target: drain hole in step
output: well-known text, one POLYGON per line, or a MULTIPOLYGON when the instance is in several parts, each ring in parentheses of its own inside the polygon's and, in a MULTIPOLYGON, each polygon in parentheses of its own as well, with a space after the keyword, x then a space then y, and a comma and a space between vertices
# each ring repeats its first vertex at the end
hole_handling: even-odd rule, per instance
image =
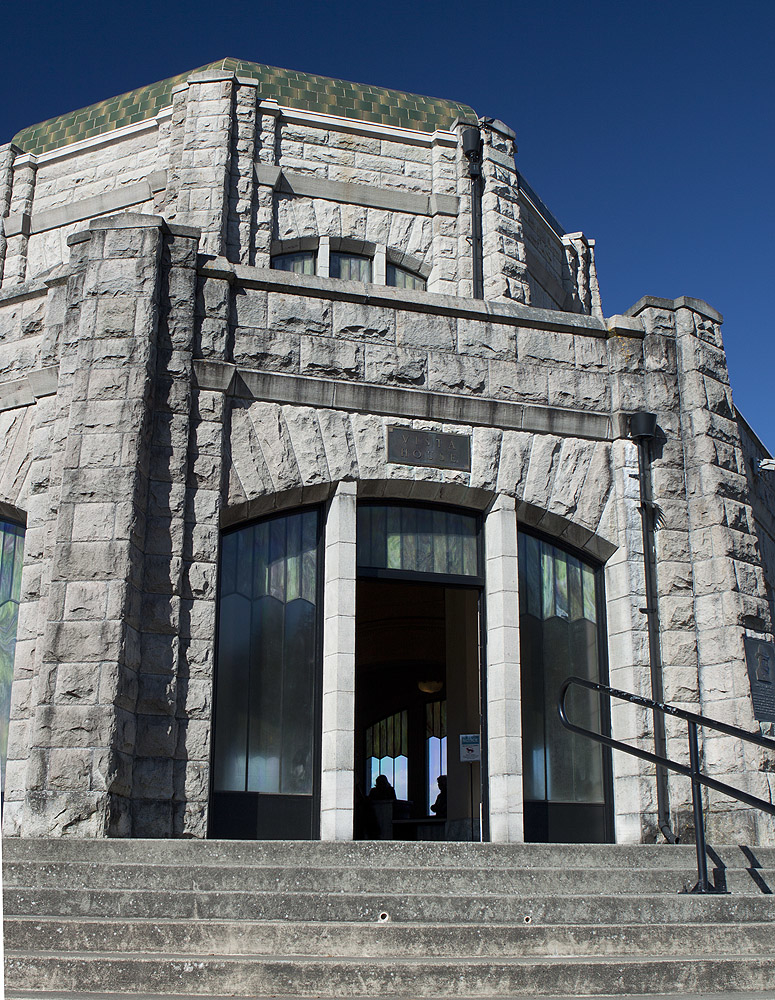
POLYGON ((385 923, 389 921, 390 917, 388 911, 381 911, 378 916, 378 922, 385 923))
POLYGON ((525 915, 524 918, 524 922, 527 926, 528 925, 532 923, 532 916, 530 915, 525 915))

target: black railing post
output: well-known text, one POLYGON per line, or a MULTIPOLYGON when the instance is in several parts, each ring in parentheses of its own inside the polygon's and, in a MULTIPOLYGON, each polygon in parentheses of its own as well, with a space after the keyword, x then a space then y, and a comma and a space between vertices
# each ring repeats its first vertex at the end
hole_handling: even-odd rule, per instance
POLYGON ((704 822, 700 776, 699 749, 697 724, 692 721, 687 721, 691 774, 693 807, 698 875, 698 881, 693 891, 699 893, 705 893, 709 892, 704 822))

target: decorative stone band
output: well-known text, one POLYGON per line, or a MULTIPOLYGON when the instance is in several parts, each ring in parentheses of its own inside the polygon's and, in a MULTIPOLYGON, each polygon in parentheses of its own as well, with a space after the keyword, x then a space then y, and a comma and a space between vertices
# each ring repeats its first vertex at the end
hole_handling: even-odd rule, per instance
POLYGON ((6 235, 11 236, 20 234, 27 235, 43 232, 126 208, 149 201, 154 193, 164 190, 167 185, 167 173, 163 170, 152 173, 144 180, 109 192, 70 203, 66 205, 30 216, 25 213, 19 213, 9 216, 6 221, 6 235))
POLYGON ((594 440, 609 441, 614 437, 613 421, 609 414, 541 406, 414 389, 390 387, 244 369, 220 361, 198 360, 193 363, 199 388, 223 393, 239 398, 414 419, 438 420, 446 423, 497 428, 594 440))
POLYGON ((278 192, 386 210, 428 216, 442 215, 455 216, 459 213, 459 198, 455 196, 435 194, 429 196, 353 183, 333 181, 312 176, 285 171, 276 166, 256 164, 256 177, 259 184, 267 186, 278 192))
POLYGON ((4 382, 0 382, 0 411, 14 409, 34 405, 38 398, 56 394, 58 384, 58 365, 34 370, 29 372, 17 379, 4 382))

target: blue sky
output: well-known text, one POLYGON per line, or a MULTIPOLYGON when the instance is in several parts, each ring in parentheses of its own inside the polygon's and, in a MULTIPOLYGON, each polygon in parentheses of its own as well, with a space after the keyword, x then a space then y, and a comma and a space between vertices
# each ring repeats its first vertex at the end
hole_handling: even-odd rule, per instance
POLYGON ((597 241, 598 270, 605 314, 621 312, 643 295, 702 297, 725 315, 724 334, 735 402, 771 451, 775 448, 775 349, 772 312, 775 151, 773 126, 775 1, 613 0, 494 0, 478 5, 460 0, 392 0, 388 2, 213 2, 95 3, 76 1, 4 5, 0 17, 4 45, 0 73, 0 142, 8 141, 22 127, 226 56, 464 101, 482 115, 501 118, 517 131, 519 168, 568 231, 582 230, 597 241))

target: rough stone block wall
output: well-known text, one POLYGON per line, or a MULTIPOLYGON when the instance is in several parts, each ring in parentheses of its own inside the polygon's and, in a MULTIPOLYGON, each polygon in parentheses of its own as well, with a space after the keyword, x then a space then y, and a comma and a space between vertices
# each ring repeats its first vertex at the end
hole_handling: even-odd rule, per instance
POLYGON ((761 461, 771 462, 772 458, 745 420, 737 412, 737 422, 740 435, 743 457, 750 493, 751 505, 770 607, 770 621, 775 621, 775 470, 760 468, 761 461))

